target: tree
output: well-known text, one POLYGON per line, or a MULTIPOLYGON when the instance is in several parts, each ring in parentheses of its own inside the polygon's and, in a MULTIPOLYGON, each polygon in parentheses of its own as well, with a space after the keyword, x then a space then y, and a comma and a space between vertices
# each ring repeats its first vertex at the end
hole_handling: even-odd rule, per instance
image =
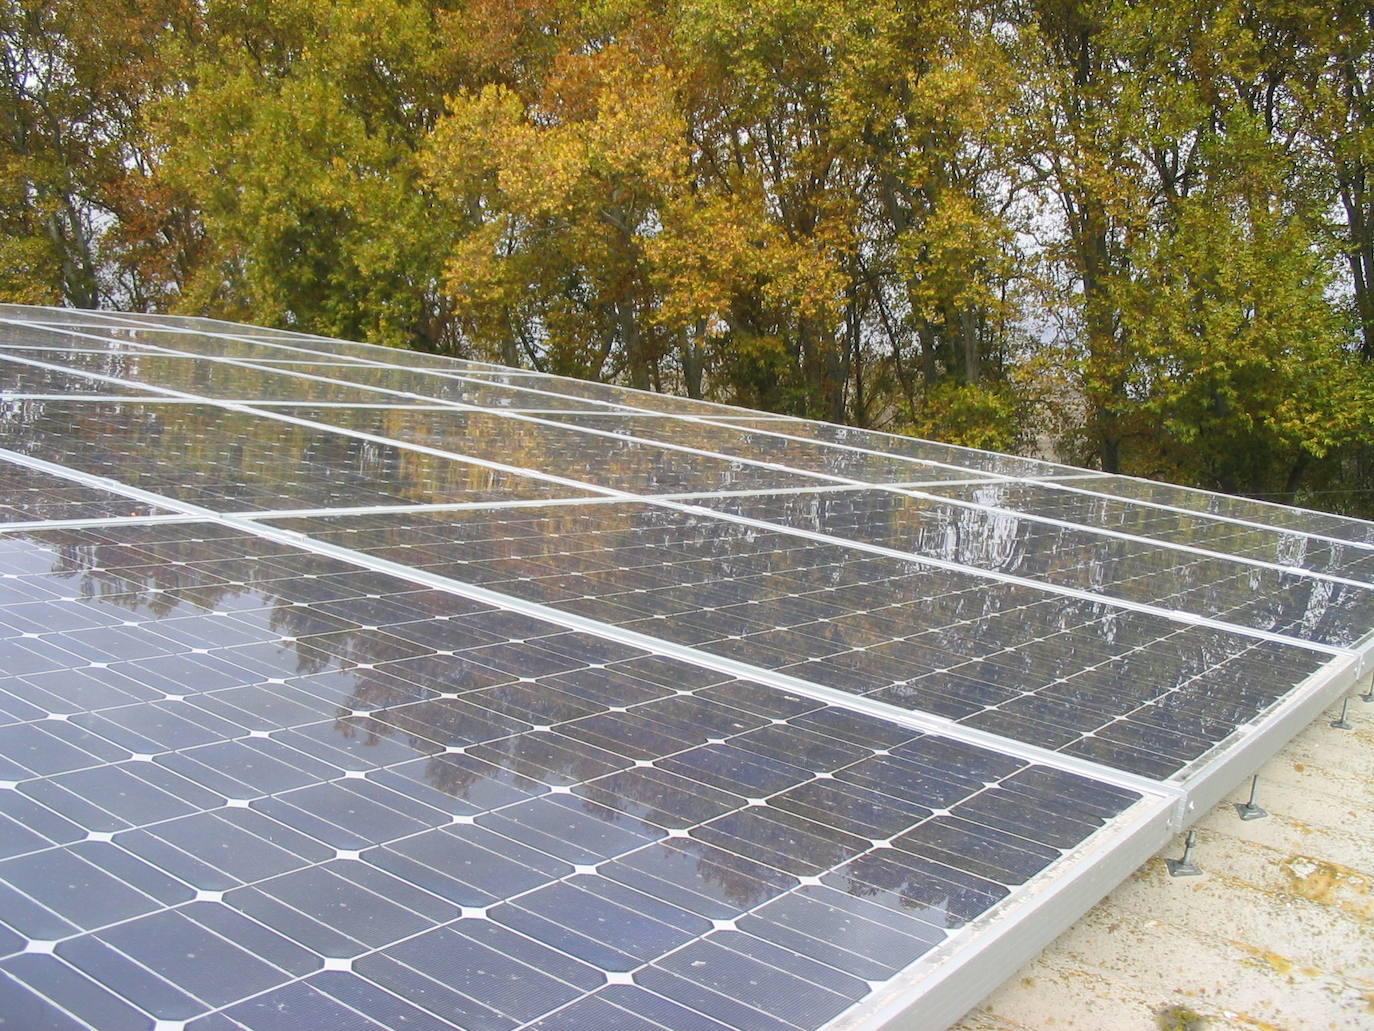
POLYGON ((590 53, 562 52, 526 100, 510 86, 494 85, 454 96, 423 157, 429 184, 465 230, 446 263, 446 278, 461 324, 475 342, 514 365, 524 358, 537 368, 602 380, 625 372, 634 387, 661 387, 660 360, 667 345, 655 318, 662 299, 651 282, 645 242, 659 227, 665 203, 677 191, 686 166, 685 133, 674 103, 676 85, 669 70, 620 45, 610 44, 590 53))
POLYGON ((167 149, 165 181, 195 197, 213 247, 189 284, 179 307, 441 351, 460 346, 438 277, 448 229, 432 217, 434 205, 419 175, 418 146, 440 112, 443 90, 462 81, 460 64, 444 41, 442 13, 435 5, 409 0, 339 4, 312 0, 212 5, 190 57, 190 89, 159 109, 160 140, 167 149))
POLYGON ((186 231, 178 198, 154 197, 143 188, 156 156, 147 136, 144 110, 151 99, 174 92, 178 77, 168 37, 189 25, 192 7, 181 0, 155 0, 149 3, 48 0, 41 2, 7 2, 0 10, 0 218, 6 230, 0 245, 0 280, 9 296, 31 301, 63 301, 84 308, 111 302, 134 308, 160 303, 176 288, 176 252, 196 246, 194 230, 186 231), (155 263, 143 259, 148 249, 164 252, 155 263))

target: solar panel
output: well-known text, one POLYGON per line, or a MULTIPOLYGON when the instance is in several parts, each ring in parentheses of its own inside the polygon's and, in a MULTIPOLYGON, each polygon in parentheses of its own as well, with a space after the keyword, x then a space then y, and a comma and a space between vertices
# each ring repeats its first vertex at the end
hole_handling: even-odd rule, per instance
POLYGON ((473 363, 212 320, 0 306, 0 1012, 23 1027, 156 1028, 816 1029, 950 1023, 1353 683, 1368 667, 1370 525, 982 452, 473 363))
POLYGON ((1111 537, 1072 525, 1050 524, 1009 512, 867 489, 812 495, 758 495, 709 500, 702 503, 726 512, 975 567, 1135 602, 1167 607, 1205 618, 1217 617, 1238 626, 1339 646, 1353 645, 1374 626, 1374 594, 1364 583, 1313 571, 1300 571, 1258 561, 1236 561, 1236 556, 1211 555, 1164 544, 1111 537))
POLYGON ((634 503, 432 513, 383 513, 288 520, 280 525, 321 541, 592 618, 600 622, 899 706, 915 709, 1152 776, 1173 773, 1322 666, 1330 654, 1179 622, 952 570, 855 552, 841 543, 823 543, 634 503))
POLYGON ((1364 583, 1374 583, 1374 550, 1355 543, 1346 543, 1316 535, 1221 519, 1176 508, 1148 506, 1120 498, 1080 491, 1064 490, 1062 484, 984 481, 976 484, 950 484, 922 488, 927 493, 1044 519, 1093 526, 1099 530, 1280 565, 1326 573, 1364 583))

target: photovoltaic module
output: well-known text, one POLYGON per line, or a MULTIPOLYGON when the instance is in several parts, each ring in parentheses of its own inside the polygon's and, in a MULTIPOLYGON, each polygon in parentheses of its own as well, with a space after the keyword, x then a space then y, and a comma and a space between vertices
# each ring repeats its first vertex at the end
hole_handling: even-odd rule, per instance
POLYGON ((766 1031, 944 1026, 958 1017, 1369 672, 1374 609, 1374 524, 1071 467, 472 362, 212 320, 0 305, 0 1028, 179 1031, 373 1029, 766 1031))

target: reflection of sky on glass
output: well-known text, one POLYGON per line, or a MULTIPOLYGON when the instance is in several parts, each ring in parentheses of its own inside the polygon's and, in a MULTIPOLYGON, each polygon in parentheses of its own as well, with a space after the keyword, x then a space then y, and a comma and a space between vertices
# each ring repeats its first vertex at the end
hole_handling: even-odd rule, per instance
POLYGON ((1199 555, 1171 547, 1097 535, 1084 530, 1028 520, 1006 511, 962 507, 880 491, 848 491, 803 495, 785 495, 700 501, 705 507, 784 525, 1046 583, 1222 620, 1233 624, 1337 646, 1349 646, 1363 637, 1374 624, 1374 590, 1199 555))
POLYGON ((0 524, 57 519, 90 519, 148 515, 161 511, 148 504, 131 500, 114 492, 77 483, 45 472, 7 463, 0 463, 0 524))
MULTIPOLYGON (((29 402, 11 409, 0 423, 0 447, 220 511, 523 499, 582 496, 589 492, 576 487, 555 485, 393 445, 206 405, 87 401, 83 402, 29 402)), ((373 412, 383 418, 397 413, 373 412)))
MULTIPOLYGON (((526 949, 555 949, 594 993, 609 971, 637 971, 637 979, 696 976, 673 966, 679 949, 762 962, 748 950, 794 948, 800 932, 826 951, 776 975, 798 981, 814 962, 844 963, 807 1013, 833 1015, 1052 862, 1132 801, 1126 793, 383 576, 206 523, 165 523, 5 534, 0 538, 2 694, 5 777, 67 824, 110 836, 122 853, 162 864, 192 890, 223 892, 216 904, 286 935, 309 956, 358 956, 357 973, 383 984, 415 935, 526 941, 526 949), (368 920, 318 907, 362 889, 387 891, 368 920), (614 914, 637 929, 624 939, 595 930, 614 914), (405 901, 419 890, 428 901, 419 911, 405 901)), ((115 941, 139 954, 132 927, 191 936, 208 916, 134 907, 114 931, 65 904, 54 937, 78 969, 92 969, 115 941)), ((32 840, 36 855, 66 855, 59 841, 32 840)), ((25 876, 20 857, 0 861, 0 875, 25 876)), ((189 985, 194 973, 172 969, 172 982, 189 985)))
MULTIPOLYGON (((1169 776, 1206 753, 1322 664, 1319 654, 960 572, 930 567, 773 531, 630 503, 430 514, 399 513, 292 520, 283 525, 324 541, 488 587, 648 635, 848 691, 1153 776, 1169 776)), ((989 535, 1006 563, 1025 554, 1012 517, 999 517, 988 535, 935 528, 923 546, 943 555, 958 554, 966 539, 980 549, 989 535)), ((877 515, 864 534, 901 533, 922 505, 883 493, 895 510, 877 515)), ((769 518, 806 520, 831 494, 785 495, 769 518)), ((747 510, 773 501, 755 498, 720 501, 747 510)), ((1046 568, 1068 558, 1050 551, 1046 568)))
MULTIPOLYGON (((1077 492, 1050 485, 1023 483, 985 483, 981 484, 923 487, 924 491, 956 499, 1091 526, 1095 526, 1170 543, 1328 573, 1374 583, 1374 550, 1324 541, 1298 532, 1219 520, 1203 514, 1149 506, 1122 498, 1077 492)), ((1319 521, 1326 517, 1313 513, 1319 521)))

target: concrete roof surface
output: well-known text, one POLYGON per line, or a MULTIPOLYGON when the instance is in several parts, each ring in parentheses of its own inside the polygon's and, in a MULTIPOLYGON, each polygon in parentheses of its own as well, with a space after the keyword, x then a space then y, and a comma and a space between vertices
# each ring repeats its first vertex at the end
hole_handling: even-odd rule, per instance
POLYGON ((1181 837, 1132 876, 956 1026, 961 1031, 1104 1031, 1221 1031, 1225 1029, 1312 1031, 1374 1029, 1374 706, 1355 698, 1349 702, 1350 731, 1332 728, 1339 706, 1308 728, 1262 769, 1258 802, 1271 816, 1243 822, 1232 803, 1246 801, 1249 782, 1198 822, 1193 858, 1202 876, 1171 878, 1164 861, 1182 854, 1181 837))

